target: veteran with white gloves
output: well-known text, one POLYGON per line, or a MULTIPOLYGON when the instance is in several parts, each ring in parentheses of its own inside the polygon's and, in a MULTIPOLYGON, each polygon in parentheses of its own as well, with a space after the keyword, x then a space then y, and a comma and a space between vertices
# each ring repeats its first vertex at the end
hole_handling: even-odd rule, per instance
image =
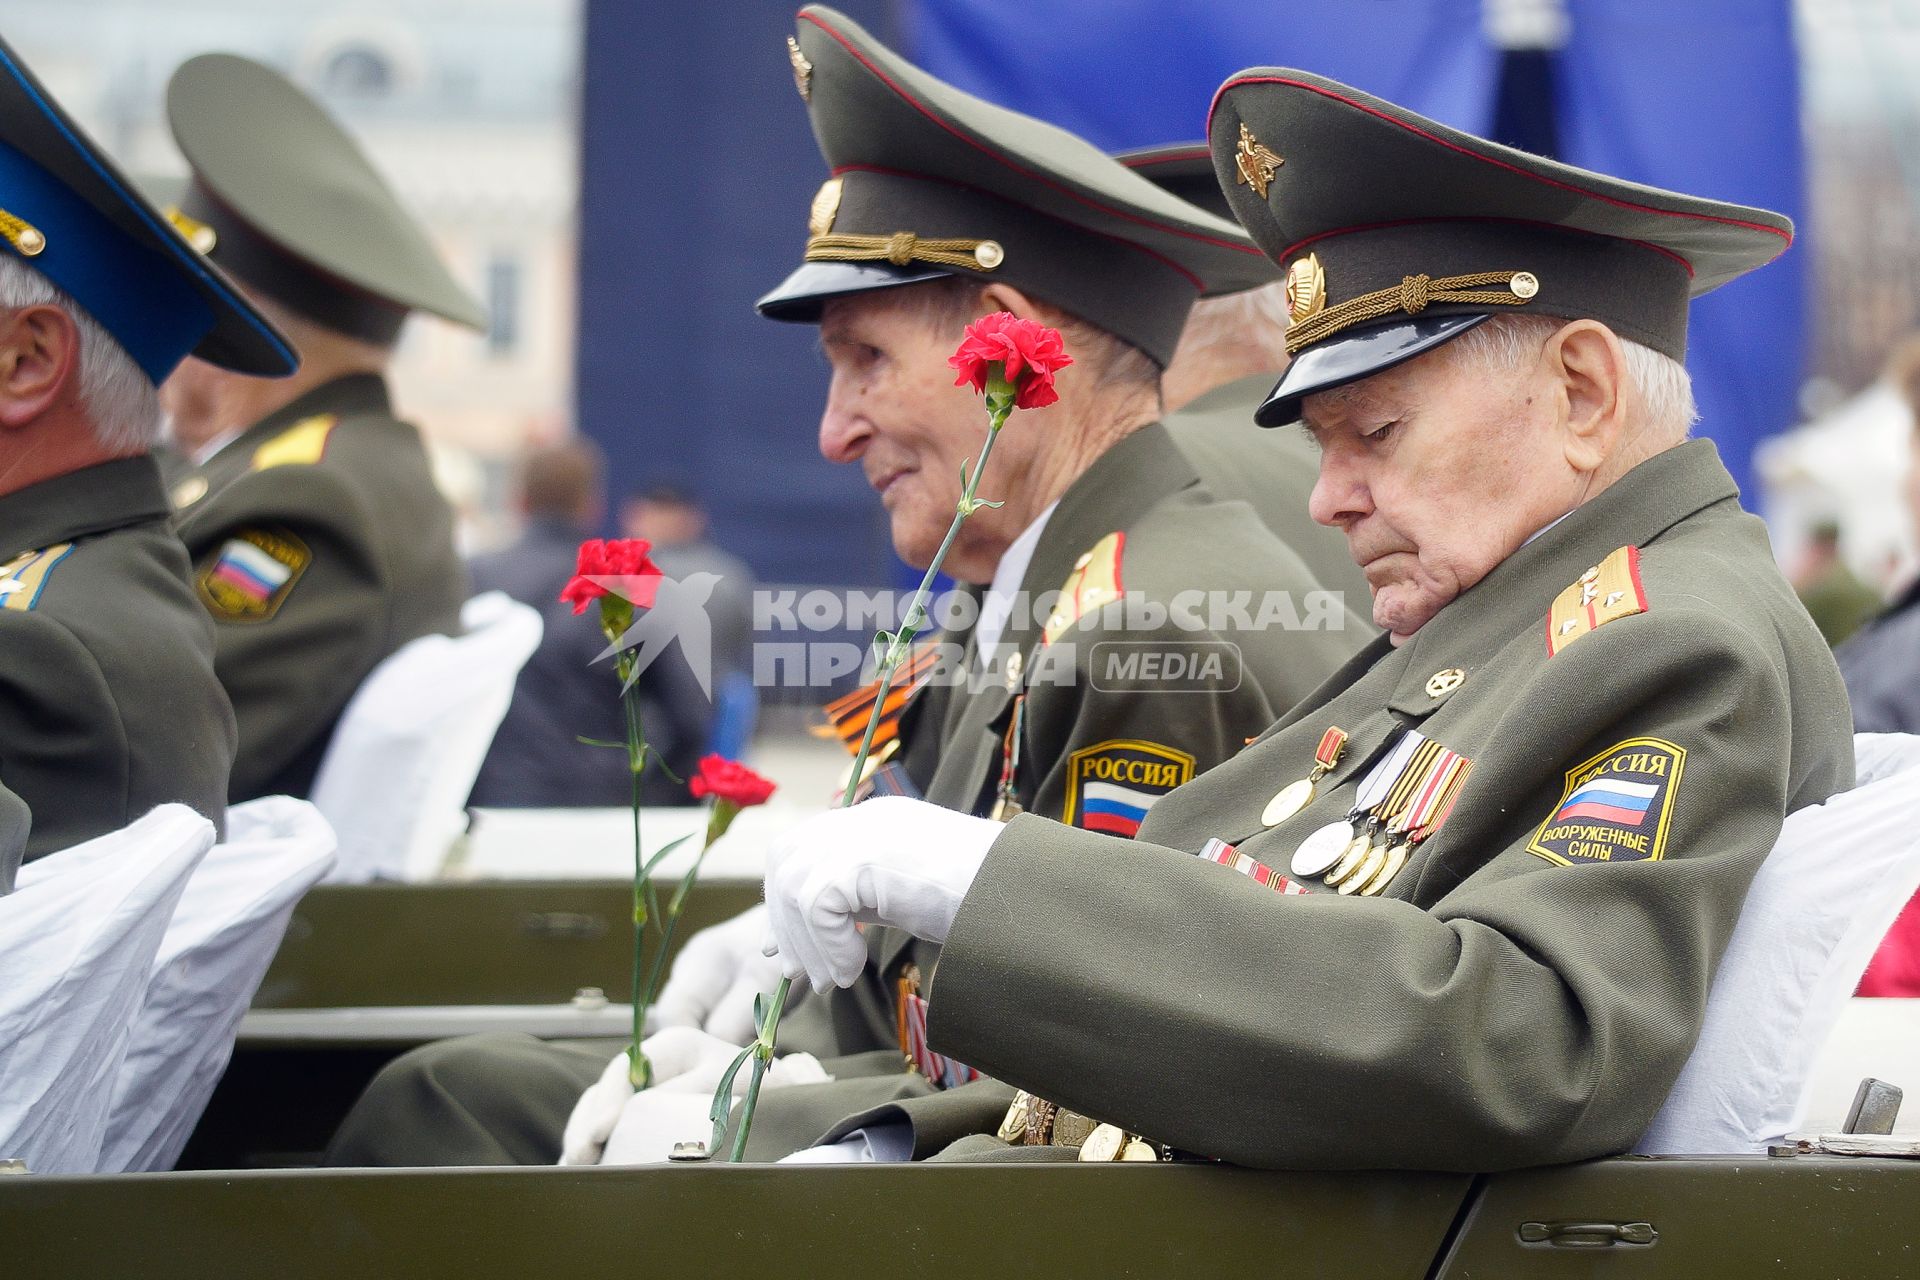
POLYGON ((817 992, 851 985, 865 968, 869 951, 857 924, 885 922, 930 942, 944 943, 961 903, 1004 824, 903 797, 887 797, 825 814, 791 828, 770 847, 765 891, 769 916, 768 956, 777 955, 785 976, 809 979, 817 992))

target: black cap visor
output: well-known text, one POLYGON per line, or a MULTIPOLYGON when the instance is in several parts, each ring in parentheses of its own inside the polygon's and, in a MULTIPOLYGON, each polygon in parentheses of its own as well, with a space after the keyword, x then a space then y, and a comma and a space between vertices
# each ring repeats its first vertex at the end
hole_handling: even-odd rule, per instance
POLYGON ((774 320, 798 323, 818 323, 827 300, 951 277, 953 273, 920 265, 898 267, 886 262, 866 263, 814 261, 803 263, 776 288, 758 300, 755 305, 760 314, 774 320))
POLYGON ((1436 348, 1490 318, 1487 313, 1422 317, 1353 329, 1312 346, 1295 356, 1277 385, 1256 411, 1253 419, 1260 427, 1281 427, 1300 421, 1305 397, 1351 383, 1386 370, 1436 348))

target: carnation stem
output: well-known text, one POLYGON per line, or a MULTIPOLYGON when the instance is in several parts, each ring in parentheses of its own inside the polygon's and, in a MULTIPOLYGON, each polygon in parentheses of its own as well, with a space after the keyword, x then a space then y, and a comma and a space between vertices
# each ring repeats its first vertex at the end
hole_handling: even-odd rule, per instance
POLYGON ((634 869, 633 899, 632 1020, 629 1079, 635 1089, 645 1088, 650 1082, 651 1066, 641 1049, 647 1000, 643 1000, 645 933, 650 904, 654 899, 650 877, 647 873, 641 830, 641 785, 648 752, 640 710, 638 685, 633 681, 635 658, 631 650, 624 650, 616 657, 616 670, 622 681, 622 694, 630 777, 630 803, 634 869))
MULTIPOLYGON (((975 510, 978 485, 997 437, 1014 406, 1014 394, 996 366, 988 385, 986 402, 991 424, 980 455, 968 476, 947 533, 915 593, 903 621, 876 660, 878 671, 877 693, 839 807, 851 806, 855 800, 894 676, 926 618, 925 607, 935 581, 967 518, 975 510)), ((773 1060, 779 1023, 791 988, 791 978, 781 978, 757 1032, 748 1087, 739 1111, 728 1161, 737 1164, 743 1157, 764 1074, 773 1060)), ((731 1080, 721 1085, 730 1090, 731 1080)))

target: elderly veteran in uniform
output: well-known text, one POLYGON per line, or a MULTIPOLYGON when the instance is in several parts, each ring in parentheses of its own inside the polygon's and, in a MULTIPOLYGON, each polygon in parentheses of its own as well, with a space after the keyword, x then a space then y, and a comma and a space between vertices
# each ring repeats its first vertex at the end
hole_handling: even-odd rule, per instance
POLYGON ((150 452, 161 428, 156 386, 188 353, 265 378, 286 375, 297 361, 292 348, 220 273, 201 260, 66 115, 10 48, 0 43, 0 783, 32 812, 29 860, 123 827, 156 805, 180 801, 221 822, 234 750, 234 718, 214 673, 212 627, 194 597, 187 558, 171 530, 166 496, 150 452))
POLYGON ((1371 583, 1382 636, 1238 757, 1161 800, 1131 842, 1025 815, 1002 828, 891 798, 810 820, 771 850, 766 894, 785 969, 825 988, 859 979, 867 956, 854 921, 879 921, 946 944, 930 998, 932 1047, 1026 1090, 999 1116, 983 1095, 968 1117, 912 1100, 843 1121, 922 1156, 969 1128, 958 1156, 1152 1160, 1178 1151, 1260 1167, 1491 1170, 1596 1157, 1630 1149, 1667 1094, 1697 1035, 1714 969, 1752 879, 1789 813, 1852 785, 1851 726, 1836 668, 1708 441, 1686 441, 1693 410, 1683 357, 1688 301, 1786 250, 1791 226, 1778 215, 1630 184, 1488 143, 1308 72, 1256 69, 1226 83, 1209 122, 1216 167, 1237 214, 1293 285, 1292 362, 1258 419, 1277 428, 1301 419, 1323 453, 1314 516, 1342 529, 1371 583))
POLYGON ((449 275, 425 235, 350 136, 278 72, 237 56, 211 53, 185 62, 168 84, 167 111, 174 136, 193 173, 174 220, 207 258, 231 272, 298 345, 303 360, 297 376, 275 383, 190 360, 166 383, 162 396, 179 436, 199 443, 193 469, 171 490, 201 601, 217 627, 217 671, 233 702, 240 739, 230 790, 234 801, 275 793, 306 795, 345 703, 378 662, 419 635, 455 632, 468 581, 454 547, 452 510, 434 485, 419 432, 393 415, 384 375, 408 312, 422 309, 471 327, 481 323, 482 309, 449 275))
MULTIPOLYGON (((1197 295, 1270 280, 1272 268, 1239 229, 1173 198, 1077 138, 967 96, 911 66, 832 9, 803 9, 789 57, 832 176, 812 201, 804 263, 757 305, 773 319, 817 325, 833 375, 819 441, 828 459, 861 467, 889 513, 895 551, 912 564, 930 563, 960 497, 961 462, 980 447, 985 415, 945 363, 971 320, 1001 309, 1062 328, 1076 363, 1057 375, 1058 404, 1017 415, 1001 434, 982 490, 1006 505, 974 514, 945 564, 981 604, 979 622, 946 637, 960 669, 931 675, 899 718, 899 748, 880 786, 917 792, 956 815, 1037 812, 1082 829, 1129 832, 1166 791, 1229 757, 1285 707, 1309 693, 1363 642, 1363 628, 1244 504, 1216 501, 1159 425, 1159 379, 1197 295), (1094 669, 1108 641, 1178 654, 1238 648, 1230 669, 1178 688, 1094 669), (1288 597, 1303 626, 1181 628, 1165 608, 1180 592, 1261 606, 1261 591, 1288 597), (1100 612, 1120 591, 1159 608, 1161 621, 1147 625, 1100 612), (1055 618, 1037 617, 1035 602, 1057 590, 1065 602, 1055 618)), ((329 1156, 332 1163, 547 1161, 562 1153, 560 1121, 573 1109, 564 1155, 592 1161, 630 1099, 626 1060, 497 1039, 427 1049, 388 1069, 346 1123, 329 1156)), ((857 990, 806 1001, 794 1012, 785 1046, 822 1057, 835 1080, 768 1093, 755 1157, 803 1148, 850 1110, 972 1079, 964 1065, 935 1060, 898 1028, 922 1021, 918 983, 931 973, 938 950, 895 931, 875 930, 857 990)), ((727 1033, 673 1027, 671 1057, 687 1078, 631 1099, 657 1141, 704 1136, 711 1081, 752 1032, 748 989, 715 1020, 711 1005, 761 943, 764 926, 751 917, 722 926, 718 946, 695 939, 660 1004, 727 1033)))
MULTIPOLYGON (((1342 592, 1349 606, 1364 612, 1370 589, 1339 531, 1316 523, 1307 503, 1318 473, 1319 457, 1304 433, 1261 431, 1253 417, 1287 363, 1286 331, 1290 322, 1284 284, 1277 266, 1270 280, 1252 289, 1203 298, 1195 304, 1161 382, 1163 425, 1217 499, 1246 501, 1275 533, 1304 560, 1318 581, 1342 592)), ((1231 222, 1235 217, 1218 183, 1206 142, 1197 141, 1118 152, 1114 158, 1178 197, 1231 222)))

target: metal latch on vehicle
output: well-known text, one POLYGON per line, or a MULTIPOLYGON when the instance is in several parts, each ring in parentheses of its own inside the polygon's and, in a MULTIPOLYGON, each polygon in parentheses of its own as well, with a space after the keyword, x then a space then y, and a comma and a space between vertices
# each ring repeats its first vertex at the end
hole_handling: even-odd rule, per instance
POLYGON ((1609 1248, 1617 1245, 1650 1246, 1657 1242, 1658 1234, 1652 1224, 1645 1222, 1616 1223, 1580 1222, 1528 1222, 1520 1225, 1517 1235, 1522 1243, 1576 1249, 1609 1248))

